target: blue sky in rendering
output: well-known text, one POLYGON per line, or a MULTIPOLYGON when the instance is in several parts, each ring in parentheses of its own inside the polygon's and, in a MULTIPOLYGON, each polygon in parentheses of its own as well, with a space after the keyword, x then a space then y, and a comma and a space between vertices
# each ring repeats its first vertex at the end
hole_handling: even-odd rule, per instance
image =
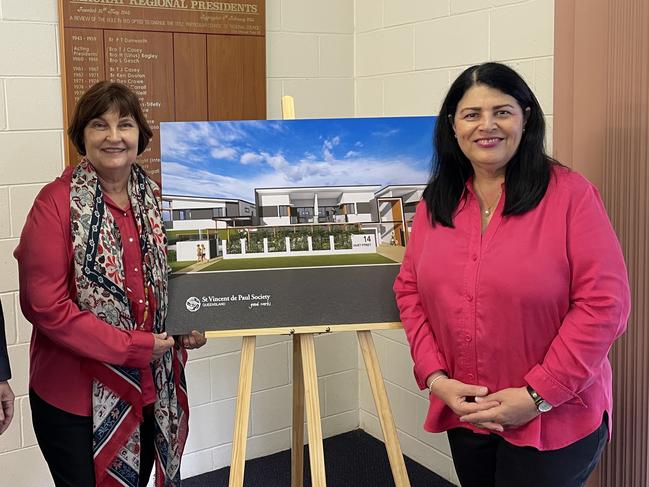
POLYGON ((436 117, 400 117, 396 118, 368 118, 271 121, 193 122, 169 122, 161 124, 161 151, 163 194, 244 199, 254 203, 254 188, 285 187, 409 184, 424 184, 429 177, 432 152, 432 132, 436 117))

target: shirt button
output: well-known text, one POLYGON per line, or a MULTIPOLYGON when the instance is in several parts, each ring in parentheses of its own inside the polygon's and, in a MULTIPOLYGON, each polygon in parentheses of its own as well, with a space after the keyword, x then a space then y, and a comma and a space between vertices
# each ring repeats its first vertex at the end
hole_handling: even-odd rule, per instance
POLYGON ((128 240, 130 241, 128 242, 133 242, 134 239, 131 237, 130 236, 128 240))
POLYGON ((472 374, 468 374, 467 378, 468 377, 471 381, 472 380, 476 377, 472 374))
POLYGON ((138 272, 138 268, 136 266, 134 269, 135 272, 138 272))
POLYGON ((126 211, 125 213, 124 211, 123 216, 126 217, 127 215, 126 211))
POLYGON ((466 342, 468 343, 472 341, 472 338, 470 336, 466 336, 465 339, 466 342))
POLYGON ((467 295, 466 297, 467 301, 471 302, 473 299, 474 298, 470 295, 467 295))
POLYGON ((477 261, 478 257, 476 254, 473 254, 472 257, 471 257, 474 262, 477 261))
POLYGON ((139 299, 138 303, 139 302, 141 305, 143 303, 143 299, 139 299))

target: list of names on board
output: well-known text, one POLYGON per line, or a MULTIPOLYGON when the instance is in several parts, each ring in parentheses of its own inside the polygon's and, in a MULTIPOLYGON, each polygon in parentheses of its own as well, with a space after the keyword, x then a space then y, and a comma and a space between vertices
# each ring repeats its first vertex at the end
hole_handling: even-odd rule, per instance
POLYGON ((75 29, 66 32, 69 41, 65 43, 69 50, 66 54, 72 65, 72 81, 69 85, 68 95, 77 98, 83 94, 90 86, 105 78, 104 63, 103 37, 100 31, 88 29, 75 29))
MULTIPOLYGON (((69 125, 75 105, 83 93, 98 81, 107 80, 125 84, 137 94, 153 133, 149 147, 138 157, 138 161, 153 179, 160 183, 160 122, 174 121, 177 116, 185 120, 204 120, 207 116, 237 118, 265 118, 265 57, 257 52, 264 47, 265 25, 265 0, 252 0, 221 2, 190 0, 59 0, 63 29, 63 77, 65 97, 65 128, 69 125), (207 46, 227 44, 235 56, 207 56, 207 46), (252 112, 237 109, 239 99, 228 92, 259 101, 252 112), (185 102, 178 113, 176 103, 177 95, 185 102), (260 76, 245 76, 241 73, 259 73, 260 76), (210 110, 207 103, 211 103, 220 110, 210 110), (187 92, 192 94, 188 104, 187 92), (234 91, 231 85, 236 86, 240 91, 234 91)), ((68 160, 73 163, 80 159, 74 147, 68 144, 68 160)))
POLYGON ((154 134, 153 142, 137 160, 155 180, 160 181, 160 158, 159 129, 161 121, 172 121, 174 117, 173 102, 173 43, 172 34, 148 32, 104 31, 106 60, 107 79, 128 85, 139 97, 145 116, 154 134))
MULTIPOLYGON (((174 121, 173 74, 173 34, 167 33, 83 29, 67 29, 65 34, 66 38, 66 65, 72 77, 66 88, 68 103, 68 109, 70 114, 79 98, 90 86, 103 79, 122 83, 130 87, 138 96, 146 118, 153 132, 153 136, 150 146, 139 156, 138 161, 156 181, 160 182, 160 159, 159 126, 161 121, 174 121)), ((74 149, 70 148, 71 161, 76 159, 74 149)))

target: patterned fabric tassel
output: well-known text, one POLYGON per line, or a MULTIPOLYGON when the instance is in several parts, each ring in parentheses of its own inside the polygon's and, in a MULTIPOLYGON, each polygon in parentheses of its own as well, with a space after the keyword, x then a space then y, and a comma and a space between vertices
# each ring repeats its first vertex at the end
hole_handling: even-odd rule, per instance
MULTIPOLYGON (((84 159, 75 169, 72 176, 70 198, 71 223, 75 263, 75 278, 78 306, 83 310, 89 310, 110 325, 125 330, 134 330, 135 326, 125 289, 119 231, 110 211, 106 209, 96 172, 88 160, 84 159)), ((96 482, 98 486, 115 486, 138 487, 140 466, 139 452, 141 448, 139 426, 142 420, 142 397, 139 369, 97 363, 90 367, 93 378, 93 442, 96 482)), ((156 487, 174 487, 180 485, 180 463, 188 431, 188 407, 184 374, 185 350, 173 348, 151 364, 156 390, 156 399, 154 405, 156 466, 156 487)), ((133 164, 128 185, 129 198, 139 231, 146 287, 153 290, 156 306, 153 322, 153 333, 163 333, 167 309, 167 282, 166 237, 161 221, 158 189, 137 164, 133 164)))

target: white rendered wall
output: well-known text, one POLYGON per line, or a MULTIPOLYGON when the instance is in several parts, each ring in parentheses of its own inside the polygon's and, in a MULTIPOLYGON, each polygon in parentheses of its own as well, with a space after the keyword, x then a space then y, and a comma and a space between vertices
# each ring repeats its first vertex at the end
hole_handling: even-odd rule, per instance
POLYGON ((171 209, 177 210, 182 209, 194 209, 217 208, 226 208, 225 202, 219 201, 190 200, 180 199, 171 199, 171 209))
POLYGON ((217 221, 205 219, 199 220, 173 220, 173 230, 200 230, 222 228, 217 226, 217 221))
POLYGON ((197 246, 202 244, 204 246, 205 258, 207 260, 211 259, 210 252, 209 240, 199 240, 195 241, 180 241, 175 244, 176 252, 176 257, 177 261, 197 261, 198 253, 197 246))
MULTIPOLYGON (((356 0, 355 114, 359 117, 372 116, 436 115, 442 100, 452 81, 468 66, 489 60, 506 62, 517 70, 532 87, 547 117, 549 136, 552 131, 553 30, 554 0, 417 0, 406 2, 399 0, 356 0)), ((428 406, 427 393, 419 391, 412 374, 412 361, 403 331, 375 332, 374 337, 404 454, 457 484, 445 434, 431 434, 424 431, 422 426, 428 406)), ((365 372, 360 358, 360 427, 379 438, 382 436, 365 372)))

